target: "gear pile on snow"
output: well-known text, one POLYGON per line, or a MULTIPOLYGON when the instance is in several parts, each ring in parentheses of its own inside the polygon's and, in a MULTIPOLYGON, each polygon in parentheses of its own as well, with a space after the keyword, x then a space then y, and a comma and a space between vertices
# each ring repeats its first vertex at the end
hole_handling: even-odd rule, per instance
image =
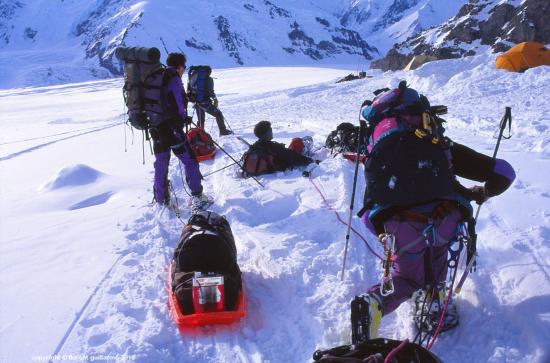
POLYGON ((354 345, 347 345, 335 347, 327 350, 318 350, 314 352, 313 359, 315 362, 328 363, 363 363, 367 362, 374 363, 442 363, 442 361, 434 354, 419 345, 405 341, 392 340, 392 339, 379 338, 370 340, 354 345))

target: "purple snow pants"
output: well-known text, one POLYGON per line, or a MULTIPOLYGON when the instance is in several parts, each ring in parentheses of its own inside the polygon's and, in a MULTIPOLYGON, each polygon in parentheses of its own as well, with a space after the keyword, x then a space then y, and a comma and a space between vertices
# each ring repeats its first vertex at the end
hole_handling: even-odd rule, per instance
POLYGON ((198 163, 188 142, 183 131, 180 128, 172 126, 170 123, 166 122, 150 130, 150 134, 153 140, 153 148, 155 156, 154 169, 154 197, 157 202, 162 203, 166 201, 168 194, 167 178, 170 159, 170 151, 173 151, 176 156, 184 165, 186 181, 191 191, 192 195, 200 195, 202 192, 201 175, 198 163))
POLYGON ((382 302, 382 311, 384 315, 391 313, 403 302, 409 299, 413 293, 429 284, 433 286, 446 280, 448 252, 448 245, 456 236, 457 225, 462 219, 459 209, 455 209, 449 214, 441 219, 435 219, 433 223, 433 229, 425 230, 428 224, 395 218, 388 219, 384 224, 385 230, 395 236, 395 242, 396 258, 392 275, 394 287, 394 293, 384 297, 380 293, 380 283, 373 286, 367 291, 378 296, 382 302), (427 231, 427 238, 422 234, 427 231))

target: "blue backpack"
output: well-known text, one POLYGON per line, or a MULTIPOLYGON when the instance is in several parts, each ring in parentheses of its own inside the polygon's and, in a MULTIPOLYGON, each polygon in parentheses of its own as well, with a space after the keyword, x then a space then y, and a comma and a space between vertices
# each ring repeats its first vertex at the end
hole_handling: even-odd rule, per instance
POLYGON ((187 94, 190 102, 199 103, 205 102, 209 100, 210 91, 208 83, 208 78, 210 77, 212 70, 210 66, 199 65, 201 66, 191 66, 188 73, 188 87, 187 94))

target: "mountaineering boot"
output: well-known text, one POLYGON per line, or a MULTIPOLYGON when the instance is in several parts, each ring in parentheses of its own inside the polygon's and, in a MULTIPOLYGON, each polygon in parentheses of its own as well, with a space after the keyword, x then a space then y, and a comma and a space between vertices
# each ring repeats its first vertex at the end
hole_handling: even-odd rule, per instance
POLYGON ((224 136, 233 134, 233 131, 226 129, 222 129, 224 130, 220 130, 219 134, 220 136, 224 136))
MULTIPOLYGON (((418 330, 420 330, 428 334, 433 335, 437 329, 442 313, 443 313, 448 292, 446 287, 441 287, 436 293, 433 299, 431 298, 432 290, 428 289, 420 290, 413 295, 414 303, 414 314, 413 319, 418 330)), ((446 312, 441 325, 440 332, 443 332, 452 329, 458 325, 459 321, 459 317, 456 305, 452 297, 449 300, 446 312)))
POLYGON ((202 193, 198 195, 193 195, 190 200, 190 205, 191 213, 196 213, 202 210, 204 210, 214 202, 212 197, 211 197, 206 194, 202 193))
POLYGON ((351 302, 351 314, 352 336, 352 344, 357 344, 372 339, 378 338, 378 332, 382 315, 381 302, 378 296, 369 293, 358 296, 351 302))

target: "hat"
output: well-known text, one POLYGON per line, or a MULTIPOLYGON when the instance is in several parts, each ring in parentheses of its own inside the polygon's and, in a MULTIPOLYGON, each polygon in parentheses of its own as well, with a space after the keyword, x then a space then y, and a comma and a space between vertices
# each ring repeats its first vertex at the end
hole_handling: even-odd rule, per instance
POLYGON ((267 121, 264 120, 257 123, 254 128, 254 133, 260 140, 265 141, 269 141, 273 138, 273 134, 271 126, 271 122, 267 121))

